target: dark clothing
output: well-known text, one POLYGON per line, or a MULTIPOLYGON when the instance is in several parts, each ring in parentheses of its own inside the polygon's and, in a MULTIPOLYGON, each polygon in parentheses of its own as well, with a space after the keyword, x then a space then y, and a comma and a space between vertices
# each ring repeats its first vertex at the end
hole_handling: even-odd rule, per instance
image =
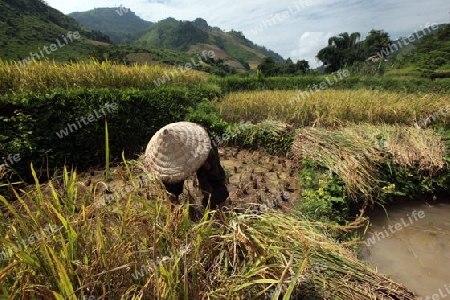
MULTIPOLYGON (((207 159, 203 165, 196 173, 199 184, 204 196, 202 202, 203 206, 207 207, 209 203, 210 209, 215 209, 218 204, 225 202, 229 195, 229 193, 225 184, 225 172, 220 163, 220 159, 217 146, 213 138, 210 134, 212 148, 210 151, 207 159)), ((165 186, 168 192, 174 194, 177 198, 182 193, 183 189, 184 181, 177 183, 164 183, 165 186)))
POLYGON ((163 182, 164 185, 167 191, 168 192, 177 196, 179 196, 183 191, 184 181, 180 181, 182 182, 174 183, 169 183, 163 182))

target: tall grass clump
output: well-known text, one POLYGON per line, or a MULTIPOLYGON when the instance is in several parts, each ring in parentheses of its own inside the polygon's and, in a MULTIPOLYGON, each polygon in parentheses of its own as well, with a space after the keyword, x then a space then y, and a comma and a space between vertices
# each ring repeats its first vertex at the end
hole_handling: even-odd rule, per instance
POLYGON ((148 89, 157 88, 158 79, 165 79, 165 84, 193 87, 206 82, 206 77, 200 72, 193 70, 182 72, 174 72, 173 68, 155 65, 154 66, 146 65, 122 65, 111 62, 99 62, 94 60, 74 63, 61 63, 44 61, 34 62, 24 68, 18 62, 7 62, 0 60, 0 94, 16 92, 27 92, 50 91, 56 89, 101 88, 133 88, 148 89))
POLYGON ((315 163, 319 166, 338 176, 343 182, 348 198, 358 202, 371 202, 392 194, 407 196, 417 195, 424 192, 433 192, 435 180, 447 167, 444 158, 446 154, 445 146, 440 135, 431 129, 422 129, 401 125, 382 125, 360 124, 332 130, 308 127, 300 130, 295 138, 292 148, 294 156, 300 160, 306 159, 315 163))
MULTIPOLYGON (((271 119, 290 124, 296 127, 315 126, 335 126, 351 122, 355 123, 390 124, 398 123, 411 125, 429 116, 450 104, 450 99, 448 95, 428 94, 410 94, 372 91, 368 90, 327 90, 306 94, 302 91, 267 91, 237 92, 226 95, 222 101, 215 103, 223 119, 228 122, 247 122, 257 123, 267 119, 271 119)), ((448 123, 449 117, 441 117, 439 122, 448 123)))
POLYGON ((229 124, 226 128, 223 134, 217 137, 220 142, 227 145, 252 149, 262 149, 268 153, 274 155, 286 156, 289 154, 294 136, 294 131, 291 125, 272 120, 265 120, 256 124, 248 122, 244 123, 244 122, 229 124))
POLYGON ((108 299, 272 299, 296 297, 303 299, 414 299, 414 295, 402 286, 368 268, 356 259, 354 254, 326 235, 321 224, 303 220, 273 211, 261 214, 206 211, 199 220, 193 221, 189 213, 196 205, 171 206, 160 182, 145 171, 140 162, 124 162, 123 166, 111 173, 119 179, 114 186, 89 178, 80 179, 76 173, 65 169, 47 184, 40 184, 34 172, 35 185, 24 190, 14 191, 17 201, 10 203, 0 196, 6 215, 0 228, 0 241, 3 258, 0 262, 0 290, 5 298, 81 299, 90 297, 108 299))

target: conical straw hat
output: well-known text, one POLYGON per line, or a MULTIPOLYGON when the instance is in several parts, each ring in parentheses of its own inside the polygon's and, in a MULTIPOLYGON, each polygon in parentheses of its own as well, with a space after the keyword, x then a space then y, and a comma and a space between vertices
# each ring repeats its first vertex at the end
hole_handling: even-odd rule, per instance
POLYGON ((207 132, 204 128, 197 124, 189 122, 179 122, 169 124, 157 131, 148 144, 144 156, 144 163, 149 171, 156 173, 164 182, 171 183, 179 182, 185 179, 194 173, 203 165, 207 158, 212 147, 210 138, 207 132))

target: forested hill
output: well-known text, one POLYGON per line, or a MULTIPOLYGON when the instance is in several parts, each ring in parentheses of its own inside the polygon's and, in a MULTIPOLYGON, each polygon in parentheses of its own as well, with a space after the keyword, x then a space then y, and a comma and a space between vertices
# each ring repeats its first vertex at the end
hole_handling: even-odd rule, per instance
POLYGON ((85 57, 91 52, 94 46, 92 41, 109 42, 109 38, 100 32, 91 30, 83 27, 76 21, 57 10, 47 5, 45 1, 35 0, 0 0, 0 58, 4 60, 17 60, 22 59, 30 55, 30 52, 37 53, 45 47, 53 44, 57 44, 57 38, 63 46, 65 43, 63 36, 67 38, 68 33, 79 32, 81 38, 74 42, 68 40, 72 47, 60 47, 57 52, 53 50, 51 54, 45 53, 48 59, 67 59, 85 57))
POLYGON ((69 15, 88 28, 101 31, 109 35, 112 41, 118 44, 124 44, 138 46, 150 46, 190 53, 213 50, 216 54, 216 58, 224 61, 224 63, 239 69, 244 69, 258 65, 264 57, 269 56, 278 61, 285 61, 280 55, 254 43, 246 38, 241 32, 235 31, 225 32, 218 28, 210 26, 205 20, 198 18, 193 21, 181 21, 170 17, 154 23, 142 19, 129 9, 124 7, 114 8, 97 8, 89 11, 72 13, 69 15))
POLYGON ((391 66, 395 62, 395 68, 409 68, 409 71, 425 71, 450 70, 450 24, 435 24, 431 26, 415 32, 406 37, 402 37, 395 40, 391 40, 389 33, 382 30, 371 30, 364 40, 360 40, 360 32, 355 32, 351 33, 345 32, 338 35, 330 37, 327 45, 318 52, 317 58, 322 61, 329 71, 334 71, 360 63, 371 61, 389 61, 391 66))
POLYGON ((139 36, 143 34, 143 30, 148 29, 153 23, 142 19, 129 9, 121 6, 116 8, 95 8, 95 9, 83 12, 74 12, 67 15, 78 21, 82 25, 91 29, 100 31, 108 35, 111 39, 111 41, 117 44, 132 44, 139 36))

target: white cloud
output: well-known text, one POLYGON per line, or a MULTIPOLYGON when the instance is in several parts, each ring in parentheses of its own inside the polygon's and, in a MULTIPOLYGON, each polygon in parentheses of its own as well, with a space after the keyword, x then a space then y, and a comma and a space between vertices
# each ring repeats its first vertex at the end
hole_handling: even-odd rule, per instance
POLYGON ((312 68, 318 67, 321 63, 316 61, 315 57, 320 49, 326 46, 330 37, 336 34, 329 32, 306 32, 301 35, 298 41, 298 46, 296 49, 289 51, 289 57, 295 62, 302 59, 308 60, 312 68))

